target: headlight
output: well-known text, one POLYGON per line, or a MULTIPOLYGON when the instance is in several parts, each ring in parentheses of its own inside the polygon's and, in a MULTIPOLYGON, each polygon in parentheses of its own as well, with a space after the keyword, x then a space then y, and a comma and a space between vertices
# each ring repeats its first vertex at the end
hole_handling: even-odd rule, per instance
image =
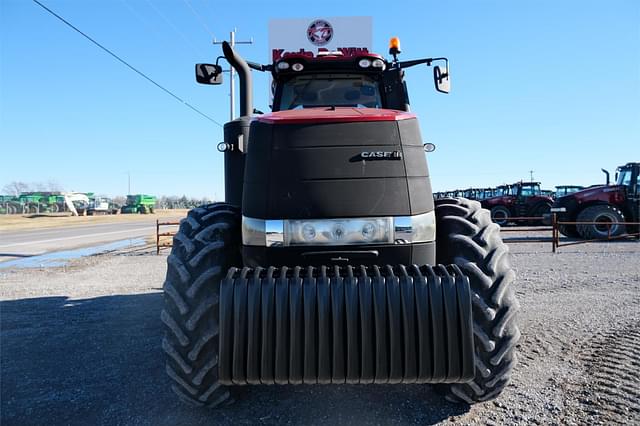
POLYGON ((291 65, 287 62, 283 61, 277 64, 277 69, 280 70, 285 70, 289 68, 290 66, 291 65))
POLYGON ((313 220, 284 220, 284 242, 285 246, 306 245, 340 245, 363 244, 389 244, 393 242, 392 222, 391 218, 373 218, 369 219, 335 219, 313 220))
POLYGON ((379 59, 375 59, 374 61, 373 59, 372 66, 375 68, 381 68, 383 71, 385 68, 385 64, 383 60, 379 59))
POLYGON ((304 69, 304 65, 300 63, 294 63, 292 66, 293 71, 299 72, 303 70, 304 69))
POLYGON ((273 247, 278 246, 322 245, 327 246, 381 244, 403 244, 435 241, 435 211, 413 216, 336 219, 288 220, 267 220, 242 217, 242 239, 244 245, 273 247))
POLYGON ((364 58, 359 60, 358 65, 362 68, 366 68, 372 65, 371 60, 364 58))

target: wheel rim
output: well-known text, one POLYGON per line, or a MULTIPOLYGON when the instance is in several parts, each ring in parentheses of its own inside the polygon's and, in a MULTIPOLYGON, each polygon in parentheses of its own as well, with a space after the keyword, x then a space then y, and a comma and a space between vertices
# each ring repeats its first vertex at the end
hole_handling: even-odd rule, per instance
POLYGON ((505 211, 501 210, 496 210, 498 211, 493 212, 492 217, 493 221, 497 223, 501 224, 505 223, 508 217, 508 216, 505 211))
POLYGON ((618 222, 617 218, 613 215, 606 213, 602 213, 595 218, 594 222, 596 222, 594 228, 598 234, 603 235, 607 235, 610 233, 612 234, 616 232, 618 228, 617 222, 618 222))

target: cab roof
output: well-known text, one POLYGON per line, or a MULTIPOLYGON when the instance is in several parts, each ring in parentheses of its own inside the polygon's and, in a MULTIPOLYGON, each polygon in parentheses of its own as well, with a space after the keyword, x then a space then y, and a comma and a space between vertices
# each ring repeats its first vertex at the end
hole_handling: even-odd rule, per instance
POLYGON ((260 122, 272 124, 302 124, 336 122, 360 122, 383 121, 398 121, 417 118, 414 114, 403 111, 385 109, 342 107, 317 107, 315 108, 309 108, 279 111, 258 116, 255 119, 260 122))

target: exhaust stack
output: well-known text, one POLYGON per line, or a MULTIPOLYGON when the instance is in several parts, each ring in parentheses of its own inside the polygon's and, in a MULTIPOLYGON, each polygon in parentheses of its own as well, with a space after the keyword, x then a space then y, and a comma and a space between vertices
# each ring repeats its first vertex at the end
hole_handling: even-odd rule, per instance
POLYGON ((610 183, 610 174, 607 170, 602 168, 602 172, 605 173, 606 177, 606 185, 608 186, 610 183))
POLYGON ((242 117, 251 115, 253 111, 252 92, 252 78, 250 73, 250 69, 246 61, 238 54, 235 51, 228 42, 224 41, 222 44, 222 49, 225 57, 231 66, 237 71, 240 81, 240 116, 242 117))

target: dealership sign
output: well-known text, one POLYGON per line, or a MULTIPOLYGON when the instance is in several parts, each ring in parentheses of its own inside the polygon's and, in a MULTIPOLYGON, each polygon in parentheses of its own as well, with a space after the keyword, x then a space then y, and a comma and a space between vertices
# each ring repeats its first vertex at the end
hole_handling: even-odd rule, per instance
POLYGON ((312 57, 323 51, 327 52, 340 51, 345 56, 352 56, 368 52, 372 49, 372 17, 315 17, 313 18, 291 19, 274 19, 269 21, 269 55, 270 61, 276 61, 285 57, 289 54, 301 54, 312 57))

